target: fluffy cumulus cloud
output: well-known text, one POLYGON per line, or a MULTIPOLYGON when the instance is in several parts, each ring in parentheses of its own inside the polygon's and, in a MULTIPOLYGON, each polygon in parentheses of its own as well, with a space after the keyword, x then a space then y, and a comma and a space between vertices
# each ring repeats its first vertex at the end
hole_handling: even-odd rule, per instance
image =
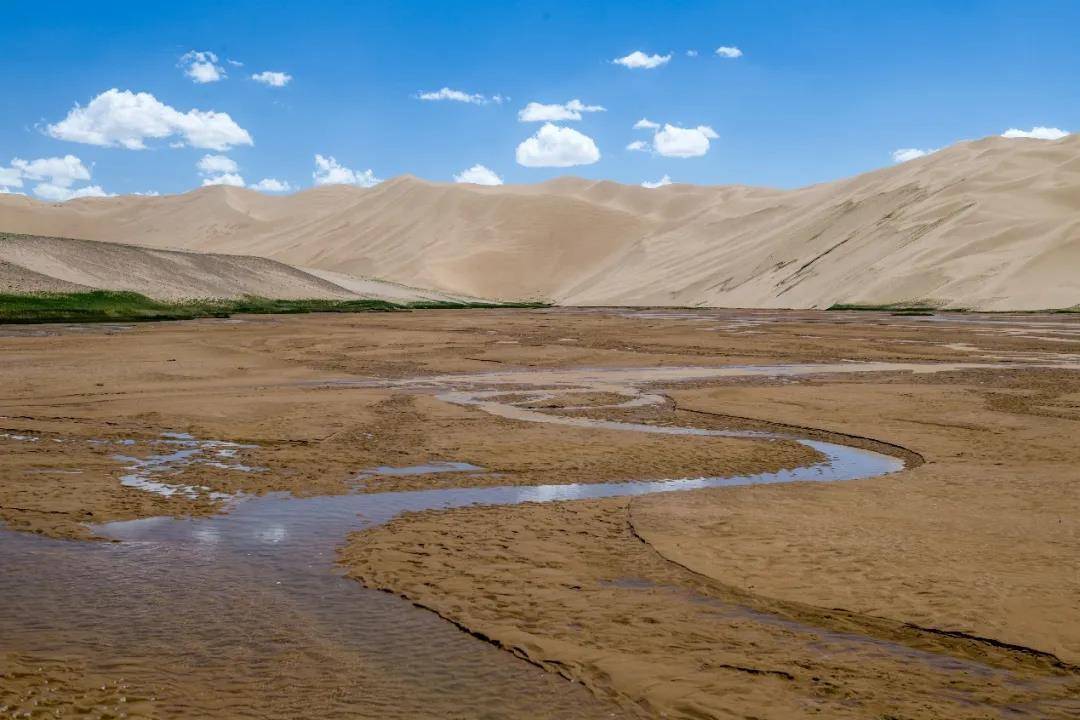
POLYGON ((48 183, 42 183, 34 187, 34 193, 43 199, 58 202, 63 202, 71 199, 87 197, 106 197, 110 196, 99 185, 91 185, 73 189, 55 185, 48 183))
POLYGON ((246 185, 243 177, 237 173, 224 173, 204 178, 202 184, 204 186, 211 186, 220 185, 238 187, 245 187, 246 185))
POLYGON ((233 173, 238 171, 238 165, 235 161, 225 155, 207 154, 202 157, 197 163, 197 167, 201 174, 211 175, 218 173, 233 173))
POLYGON ((265 178, 256 183, 248 185, 240 173, 239 165, 232 159, 224 155, 206 154, 196 164, 203 186, 213 186, 220 185, 238 187, 245 187, 262 192, 276 193, 281 192, 287 192, 292 189, 290 183, 274 178, 265 178))
POLYGON ((671 178, 666 174, 659 180, 654 182, 648 181, 642 181, 641 186, 648 189, 654 189, 672 184, 671 178))
POLYGON ((710 140, 718 137, 711 127, 703 125, 692 128, 682 128, 666 123, 663 128, 657 131, 653 139, 653 148, 657 154, 667 157, 684 158, 698 157, 706 154, 710 147, 710 140))
POLYGON ((201 84, 216 82, 225 79, 226 75, 224 68, 218 64, 218 57, 213 52, 192 50, 182 56, 178 65, 183 71, 186 76, 196 83, 201 84))
POLYGON ((1002 137, 1009 138, 1027 138, 1045 140, 1058 140, 1070 134, 1069 132, 1053 127, 1036 126, 1027 131, 1016 128, 1011 128, 1002 133, 1002 137))
POLYGON ((17 158, 12 160, 11 166, 20 172, 22 176, 32 180, 47 180, 58 185, 69 187, 76 181, 89 180, 91 176, 89 171, 78 157, 71 155, 60 157, 44 158, 28 161, 17 158))
POLYGON ((251 79, 265 85, 278 88, 283 87, 289 83, 293 78, 289 73, 273 71, 265 71, 251 75, 251 79))
POLYGON ((626 150, 643 152, 650 151, 665 157, 685 158, 698 157, 706 154, 710 148, 710 140, 719 137, 711 127, 702 125, 692 128, 683 128, 666 123, 662 126, 643 117, 633 127, 639 130, 650 130, 654 132, 651 143, 639 140, 631 142, 626 146, 626 150))
POLYGON ((10 192, 10 188, 14 187, 18 188, 23 186, 22 171, 14 167, 4 167, 0 166, 0 191, 6 192, 10 192))
POLYGON ((481 164, 477 164, 453 176, 456 183, 464 183, 491 186, 502 185, 503 181, 494 171, 481 164))
POLYGON ((731 59, 738 58, 743 56, 743 51, 737 47, 731 46, 722 46, 715 49, 715 54, 720 57, 731 59))
POLYGON ((506 98, 498 94, 489 97, 481 94, 473 93, 453 89, 444 87, 436 91, 420 92, 415 96, 418 100, 427 101, 446 101, 459 102, 469 104, 484 105, 492 103, 498 104, 502 104, 506 98))
POLYGON ((582 120, 582 113, 606 112, 606 108, 598 105, 586 105, 576 98, 564 104, 543 104, 535 102, 531 102, 517 114, 520 122, 553 122, 571 120, 582 120))
POLYGON ((262 180, 249 186, 250 188, 261 192, 272 193, 281 193, 290 191, 293 187, 286 181, 279 180, 275 178, 263 178, 262 180))
POLYGON ((381 179, 377 178, 371 169, 360 171, 351 169, 341 165, 334 157, 315 154, 315 170, 313 174, 313 179, 316 185, 339 184, 349 184, 364 187, 371 187, 380 183, 381 179))
POLYGON ((99 185, 87 185, 80 187, 73 187, 76 183, 89 181, 91 177, 90 171, 79 158, 73 155, 61 157, 42 158, 28 161, 18 158, 12 160, 9 167, 0 167, 0 191, 11 192, 11 188, 22 188, 26 182, 34 182, 33 193, 42 199, 60 202, 79 197, 102 197, 108 195, 99 185))
POLYGON ((671 60, 673 54, 662 55, 656 54, 648 55, 641 51, 635 51, 627 55, 616 59, 611 62, 632 69, 653 69, 666 64, 671 60))
POLYGON ((76 104, 64 119, 46 127, 47 134, 58 139, 101 146, 116 146, 134 150, 145 149, 147 139, 179 138, 169 146, 189 146, 220 151, 239 145, 253 145, 252 136, 226 113, 193 109, 187 112, 182 112, 157 100, 152 94, 123 91, 114 88, 95 96, 86 107, 76 104))
POLYGON ((897 163, 901 163, 916 159, 937 152, 938 149, 903 148, 892 151, 892 160, 897 163))
POLYGON ((245 181, 239 173, 239 168, 237 163, 227 156, 206 154, 196 164, 199 174, 203 177, 202 186, 223 185, 241 187, 245 187, 245 181))
POLYGON ((574 129, 546 123, 536 133, 519 144, 516 150, 516 159, 519 164, 526 167, 568 167, 595 163, 601 158, 600 152, 592 138, 574 129))

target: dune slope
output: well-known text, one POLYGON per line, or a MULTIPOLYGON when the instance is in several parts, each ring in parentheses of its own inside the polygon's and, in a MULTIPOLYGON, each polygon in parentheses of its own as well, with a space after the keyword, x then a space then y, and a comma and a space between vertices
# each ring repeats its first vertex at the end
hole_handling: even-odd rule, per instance
POLYGON ((992 138, 962 143, 920 159, 844 180, 788 191, 738 186, 697 187, 679 184, 653 189, 569 177, 533 186, 487 187, 430 183, 404 175, 369 189, 346 186, 321 187, 281 198, 232 187, 205 188, 179 196, 86 198, 53 205, 19 196, 0 196, 0 230, 115 241, 156 247, 259 256, 314 270, 379 277, 399 283, 486 298, 539 299, 578 305, 689 305, 811 308, 843 303, 879 304, 913 302, 988 310, 1060 308, 1080 305, 1080 300, 1080 162, 1080 135, 1056 141, 992 138))
POLYGON ((421 291, 394 284, 317 271, 309 272, 269 259, 249 256, 164 250, 105 242, 34 236, 0 234, 0 292, 74 292, 98 289, 134 291, 155 299, 176 300, 199 298, 238 298, 250 295, 282 299, 342 299, 373 298, 393 301, 440 300, 453 298, 442 293, 421 291))

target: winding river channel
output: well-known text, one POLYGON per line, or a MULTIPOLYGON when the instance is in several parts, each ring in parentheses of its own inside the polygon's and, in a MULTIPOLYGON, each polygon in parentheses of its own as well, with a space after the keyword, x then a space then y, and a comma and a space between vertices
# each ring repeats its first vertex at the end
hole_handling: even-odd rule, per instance
MULTIPOLYGON (((867 364, 741 368, 672 368, 521 372, 396 381, 396 386, 437 395, 440 399, 516 420, 632 432, 739 437, 751 442, 794 440, 815 449, 824 460, 806 467, 756 475, 685 478, 624 483, 456 488, 299 498, 278 494, 234 500, 226 513, 199 519, 158 517, 98 526, 98 533, 122 542, 94 543, 54 540, 0 530, 0 632, 49 656, 72 658, 123 675, 132 686, 165 687, 157 710, 181 715, 298 716, 318 707, 319 717, 616 717, 620 712, 579 687, 504 653, 402 599, 365 588, 341 575, 334 554, 349 532, 385 522, 405 512, 467 506, 563 501, 765 483, 843 481, 901 471, 904 462, 890 455, 828 442, 759 432, 650 425, 547 412, 531 408, 551 395, 616 394, 620 400, 605 407, 627 409, 664 401, 648 387, 739 375, 765 377, 893 370, 936 371, 958 366, 867 364)), ((443 462, 416 472, 470 472, 473 466, 443 462)), ((376 381, 344 380, 335 383, 371 386, 376 381)))

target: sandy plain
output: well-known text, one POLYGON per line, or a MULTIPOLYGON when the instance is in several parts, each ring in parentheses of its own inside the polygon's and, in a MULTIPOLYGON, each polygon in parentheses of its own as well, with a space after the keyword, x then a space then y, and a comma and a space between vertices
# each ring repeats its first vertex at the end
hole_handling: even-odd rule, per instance
POLYGON ((0 328, 0 513, 6 570, 0 613, 0 704, 18 712, 85 711, 93 715, 255 717, 806 717, 1075 717, 1080 689, 1080 517, 1080 432, 1080 321, 1071 315, 938 316, 761 311, 562 309, 422 312, 347 316, 259 317, 130 326, 0 328), (326 545, 353 580, 289 600, 246 576, 252 561, 205 543, 194 558, 222 567, 209 584, 165 541, 100 542, 110 521, 193 515, 177 527, 208 529, 217 517, 245 516, 241 506, 213 495, 392 498, 431 488, 555 485, 754 473, 811 464, 821 458, 796 442, 660 435, 525 422, 446 402, 439 395, 464 386, 495 388, 539 412, 686 427, 768 430, 876 449, 905 459, 904 472, 866 480, 726 488, 637 497, 424 510, 369 524, 326 545), (982 365, 935 373, 837 372, 788 376, 697 376, 686 368, 868 362, 982 365), (142 614, 67 607, 59 597, 127 596, 146 579, 129 571, 151 549, 160 588, 142 614), (428 651, 405 662, 380 662, 387 646, 345 645, 351 603, 383 606, 372 622, 390 646, 427 645, 428 651), (658 404, 609 410, 627 383, 664 399, 658 404), (528 402, 530 374, 567 373, 546 399, 528 402), (305 612, 335 592, 329 632, 305 612), (469 471, 397 472, 434 463, 469 463, 469 471), (157 482, 186 489, 167 496, 144 489, 157 482), (602 370, 618 382, 581 382, 602 370), (159 628, 152 640, 124 626, 159 628))

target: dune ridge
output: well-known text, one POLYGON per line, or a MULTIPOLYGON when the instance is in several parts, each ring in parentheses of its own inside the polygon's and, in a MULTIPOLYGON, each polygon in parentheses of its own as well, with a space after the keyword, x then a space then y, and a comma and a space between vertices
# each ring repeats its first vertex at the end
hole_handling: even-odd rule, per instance
POLYGON ((239 188, 212 186, 177 196, 88 198, 53 205, 21 196, 0 196, 0 230, 121 242, 159 248, 256 256, 315 270, 372 277, 452 293, 503 300, 541 299, 567 305, 663 305, 786 308, 819 308, 839 304, 927 303, 949 308, 1020 310, 1076 307, 1080 301, 1080 135, 1053 141, 995 138, 960 143, 926 157, 843 180, 788 191, 754 187, 670 185, 654 189, 567 177, 535 185, 483 186, 434 183, 403 175, 371 188, 325 186, 278 198, 239 188))

